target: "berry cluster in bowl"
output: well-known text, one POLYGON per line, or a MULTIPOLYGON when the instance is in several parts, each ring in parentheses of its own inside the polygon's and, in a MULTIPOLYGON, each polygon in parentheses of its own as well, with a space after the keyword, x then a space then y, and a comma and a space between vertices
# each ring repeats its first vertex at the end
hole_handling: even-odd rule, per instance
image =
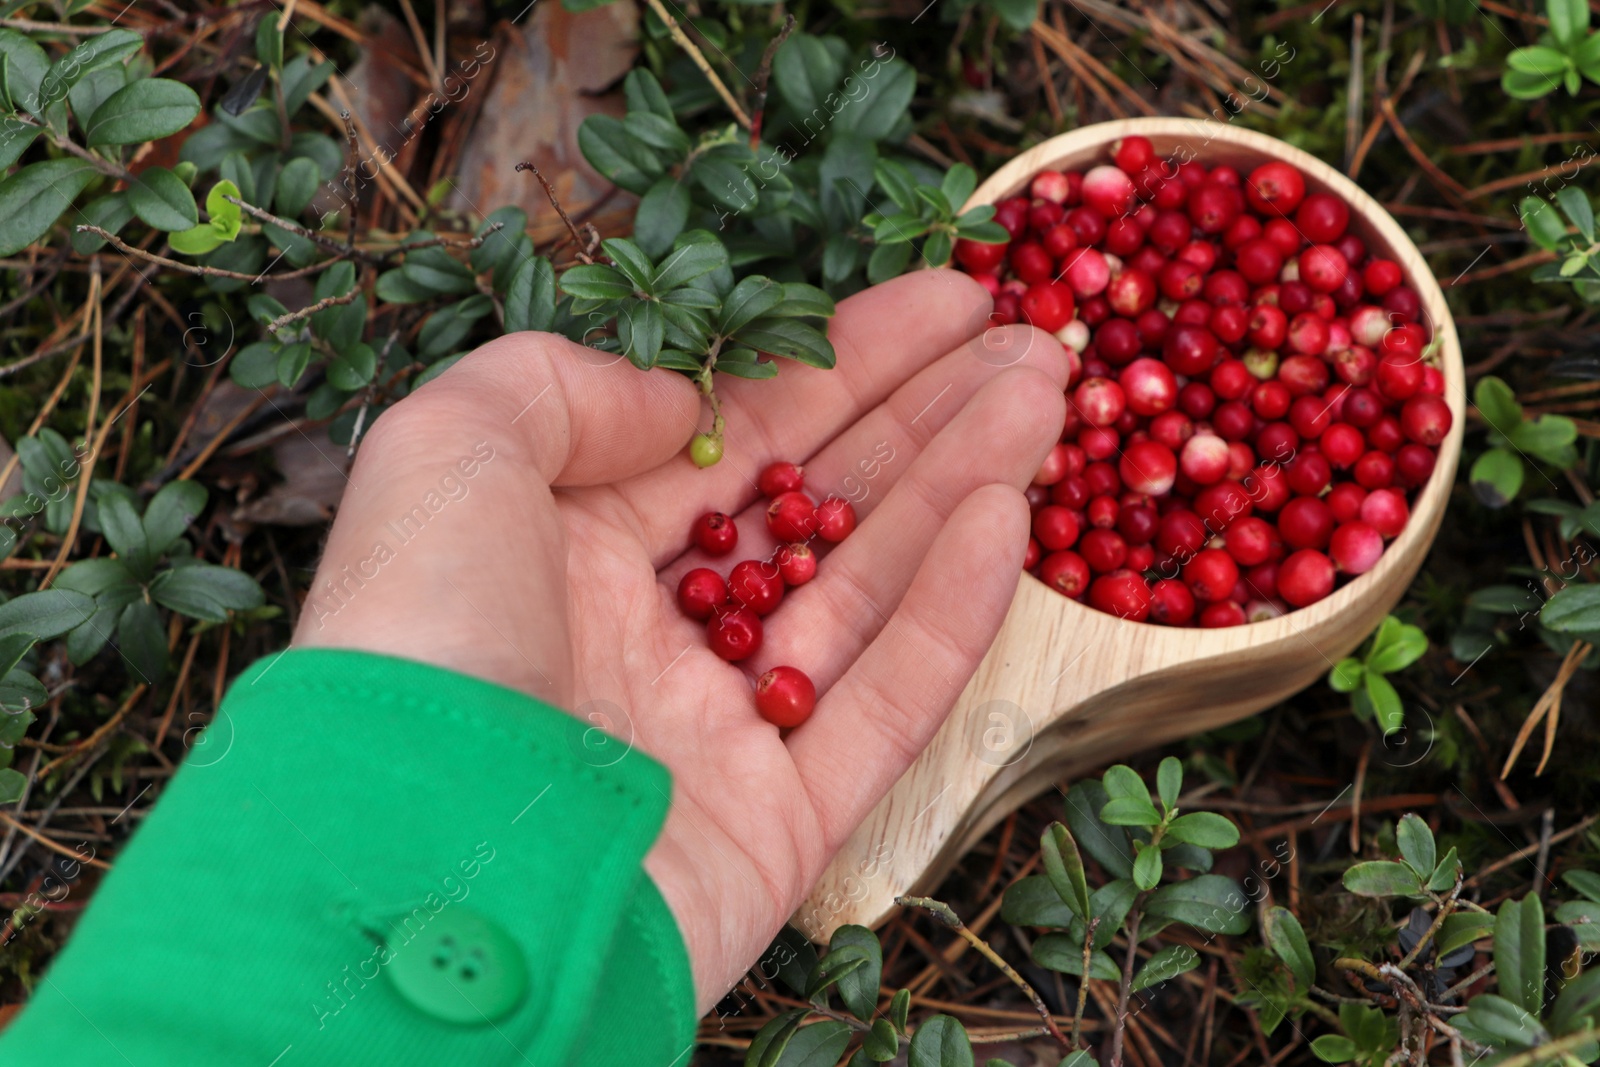
POLYGON ((1304 175, 1288 162, 1269 161, 1244 174, 1232 166, 1162 160, 1147 137, 1128 136, 1110 145, 1110 160, 1082 172, 1042 171, 1024 193, 998 201, 994 217, 1010 237, 1006 243, 957 242, 956 262, 994 295, 994 324, 1030 323, 1054 335, 1075 355, 1062 434, 1028 490, 1034 523, 1024 567, 1059 593, 1122 618, 1176 626, 1226 627, 1272 618, 1328 597, 1341 580, 1368 572, 1407 523, 1416 493, 1429 479, 1453 419, 1418 294, 1396 261, 1374 255, 1350 226, 1350 205, 1328 192, 1308 192, 1304 175))

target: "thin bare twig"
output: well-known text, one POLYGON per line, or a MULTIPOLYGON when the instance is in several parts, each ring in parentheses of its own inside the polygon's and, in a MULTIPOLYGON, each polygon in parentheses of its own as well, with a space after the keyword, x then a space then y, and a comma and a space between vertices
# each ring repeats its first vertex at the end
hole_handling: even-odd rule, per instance
POLYGON ((769 43, 758 66, 754 80, 755 89, 749 133, 749 145, 752 150, 759 148, 772 65, 777 52, 795 28, 796 20, 792 14, 788 14, 782 27, 769 43))
POLYGON ((919 908, 927 912, 943 925, 953 930, 1000 970, 1010 980, 1027 995, 1052 1037, 1068 1052, 1075 1047, 1060 1030, 1047 1006, 1032 986, 985 941, 967 927, 947 904, 930 898, 903 896, 895 898, 899 906, 919 908))
POLYGON ((712 67, 700 49, 688 36, 661 0, 647 0, 649 7, 666 26, 675 43, 685 51, 711 84, 740 126, 748 130, 752 127, 751 119, 712 67))
POLYGON ((353 286, 350 291, 342 295, 325 298, 298 310, 289 312, 272 320, 266 327, 267 333, 274 334, 279 330, 316 314, 331 307, 347 305, 363 293, 359 286, 353 286))
POLYGON ((578 228, 560 203, 554 188, 534 164, 528 161, 524 161, 517 164, 515 168, 516 172, 529 171, 539 180, 552 205, 567 228, 574 244, 577 258, 586 265, 593 264, 593 247, 590 240, 581 235, 578 228))
POLYGON ((185 273, 202 276, 226 278, 256 283, 284 280, 306 276, 328 268, 345 257, 342 253, 334 258, 293 271, 269 275, 241 273, 202 265, 185 263, 154 254, 127 244, 114 234, 100 227, 89 225, 80 225, 74 228, 78 233, 91 233, 105 240, 120 251, 158 265, 185 273))

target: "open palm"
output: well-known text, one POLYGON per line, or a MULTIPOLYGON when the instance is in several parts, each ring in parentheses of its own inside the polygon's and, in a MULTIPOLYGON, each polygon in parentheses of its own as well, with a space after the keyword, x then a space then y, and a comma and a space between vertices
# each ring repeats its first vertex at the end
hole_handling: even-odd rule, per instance
POLYGON ((965 276, 942 271, 911 274, 842 302, 829 332, 840 359, 832 372, 786 364, 776 380, 718 384, 728 428, 724 462, 698 471, 682 453, 702 413, 689 380, 670 372, 645 373, 552 335, 516 334, 487 345, 387 413, 364 441, 295 643, 359 648, 431 662, 522 690, 588 719, 615 737, 584 757, 607 763, 636 748, 666 764, 674 778, 673 808, 645 864, 677 918, 692 960, 702 1011, 738 980, 801 900, 829 859, 931 738, 989 645, 1015 592, 1030 514, 1021 492, 1060 432, 1068 359, 1055 341, 1024 326, 984 331, 989 297, 965 276), (772 554, 754 475, 776 458, 804 463, 810 491, 852 498, 863 523, 822 559, 816 580, 789 592, 766 624, 764 647, 749 661, 729 665, 706 648, 704 626, 684 618, 674 604, 677 579, 708 560, 687 548, 691 521, 709 509, 736 515, 740 544, 716 569, 772 554), (779 663, 804 669, 821 694, 813 719, 784 736, 756 715, 751 680, 779 663), (348 567, 369 579, 333 602, 316 599, 348 567))

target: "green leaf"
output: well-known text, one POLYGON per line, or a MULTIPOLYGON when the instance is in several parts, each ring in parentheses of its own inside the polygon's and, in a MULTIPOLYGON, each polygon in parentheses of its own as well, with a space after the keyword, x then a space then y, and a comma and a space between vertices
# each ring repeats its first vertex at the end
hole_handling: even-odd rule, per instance
POLYGON ((626 239, 608 239, 602 243, 603 250, 614 261, 614 268, 627 279, 635 290, 649 293, 653 290, 654 265, 634 241, 626 239))
POLYGON ((21 800, 25 793, 28 781, 26 776, 15 770, 3 767, 0 771, 0 804, 9 804, 21 800))
POLYGON ((649 112, 631 112, 626 117, 623 124, 626 132, 635 139, 651 147, 680 157, 689 151, 691 143, 689 138, 670 117, 665 117, 649 112))
POLYGON ((1361 896, 1378 897, 1422 895, 1422 881, 1410 867, 1402 863, 1390 861, 1369 861, 1355 864, 1346 870, 1341 881, 1348 891, 1361 896))
POLYGON ((722 242, 706 231, 697 230, 684 234, 677 240, 675 250, 663 260, 656 272, 654 280, 655 291, 662 292, 676 288, 728 265, 728 253, 722 242))
POLYGON ((1469 474, 1470 484, 1475 496, 1487 507, 1498 508, 1507 505, 1519 492, 1524 480, 1524 466, 1520 457, 1506 449, 1494 448, 1482 454, 1473 464, 1469 474))
POLYGON ((1405 813, 1396 826, 1396 840, 1403 859, 1410 868, 1422 879, 1430 877, 1437 863, 1436 847, 1433 833, 1424 820, 1414 813, 1405 813))
POLYGON ((276 382, 278 355, 276 346, 266 342, 256 342, 237 352, 229 365, 229 375, 236 384, 246 389, 262 389, 276 382))
POLYGON ((968 164, 958 163, 945 173, 940 188, 945 198, 953 208, 959 211, 971 196, 977 185, 976 173, 968 164))
POLYGON ((1053 821, 1044 831, 1041 837, 1041 855, 1047 878, 1061 900, 1066 903, 1077 916, 1087 919, 1090 915, 1090 896, 1084 866, 1075 841, 1065 825, 1053 821))
POLYGON ((725 335, 734 334, 758 318, 766 314, 784 300, 784 288, 782 284, 762 276, 752 275, 741 280, 723 302, 718 320, 718 331, 725 335))
POLYGON ((276 381, 285 388, 293 388, 306 371, 312 352, 310 345, 307 341, 284 345, 279 351, 276 366, 276 381))
POLYGON ((1549 1028, 1554 1034, 1563 1035, 1594 1027, 1596 1015, 1600 1013, 1600 969, 1591 966, 1579 976, 1566 982, 1551 1007, 1548 1017, 1549 1028))
POLYGON ((157 576, 150 586, 151 595, 157 603, 188 616, 210 622, 226 622, 228 611, 247 611, 261 606, 264 602, 263 591, 253 578, 236 569, 202 562, 169 569, 157 576))
POLYGON ((748 379, 767 379, 777 376, 778 370, 776 363, 770 360, 757 360, 755 351, 745 348, 725 349, 716 366, 718 372, 748 379))
POLYGON ((1181 789, 1183 777, 1182 761, 1170 756, 1163 759, 1158 766, 1157 777, 1158 795, 1164 811, 1170 812, 1176 808, 1181 789))
POLYGON ((1357 1057, 1358 1051, 1355 1045, 1349 1038, 1334 1034, 1324 1034, 1311 1041, 1311 1051, 1319 1060, 1329 1063, 1341 1063, 1353 1060, 1357 1057))
POLYGON ((153 496, 146 508, 141 523, 148 548, 153 559, 161 556, 177 542, 189 525, 204 509, 208 496, 206 488, 198 482, 183 480, 170 482, 153 496))
POLYGON ((1132 826, 1153 826, 1161 822, 1161 815, 1149 800, 1130 797, 1113 798, 1101 809, 1100 816, 1101 820, 1109 825, 1132 826))
POLYGON ((1239 839, 1238 827, 1230 820, 1220 814, 1209 812, 1194 812, 1177 817, 1169 824, 1165 838, 1214 850, 1229 848, 1237 844, 1239 839))
POLYGON ((23 633, 15 633, 0 638, 0 676, 6 675, 16 668, 24 655, 36 644, 38 639, 33 634, 23 633))
POLYGON ((805 283, 788 282, 783 284, 783 300, 770 314, 790 317, 813 317, 828 318, 835 314, 835 303, 827 293, 820 289, 805 283))
POLYGON ((1133 854, 1125 832, 1101 822, 1098 813, 1107 801, 1107 795, 1102 782, 1091 779, 1075 784, 1068 792, 1065 803, 1067 822, 1078 845, 1115 877, 1121 879, 1131 878, 1133 854))
POLYGON ((69 590, 55 588, 20 595, 0 605, 0 638, 25 633, 44 641, 57 637, 85 621, 93 611, 94 605, 92 598, 82 593, 69 590))
POLYGON ((972 1048, 964 1027, 958 1020, 946 1015, 935 1015, 920 1024, 911 1039, 908 1052, 908 1067, 973 1067, 974 1063, 972 1048))
POLYGON ((60 159, 30 164, 0 183, 0 256, 10 256, 22 250, 46 234, 77 197, 98 174, 90 163, 76 159, 60 159))
MULTIPOLYGON (((1134 884, 1141 890, 1151 890, 1159 883, 1163 872, 1163 866, 1160 849, 1146 845, 1137 845, 1133 873, 1134 884)), ((1112 804, 1121 803, 1113 800, 1112 804)))
POLYGON ((1546 7, 1551 33, 1557 43, 1563 46, 1570 46, 1578 41, 1588 30, 1590 18, 1589 10, 1586 0, 1546 0, 1546 7))
POLYGON ((761 352, 792 359, 816 368, 831 369, 836 361, 834 349, 823 333, 799 320, 768 316, 757 320, 739 331, 735 340, 761 352))
POLYGON ((270 10, 261 17, 256 26, 255 37, 256 57, 263 66, 276 71, 283 66, 284 46, 284 35, 279 26, 279 18, 270 10))
POLYGON ((119 649, 141 681, 151 685, 160 680, 165 671, 168 655, 165 634, 159 611, 154 605, 138 598, 123 609, 117 625, 117 640, 119 649))
POLYGON ((1146 913, 1186 924, 1209 933, 1239 934, 1247 930, 1251 921, 1246 897, 1236 882, 1222 875, 1207 874, 1164 886, 1151 893, 1146 902, 1146 913))
POLYGON ((0 28, 0 56, 4 57, 7 74, 9 96, 14 103, 37 118, 42 118, 47 101, 39 91, 51 65, 48 56, 42 48, 28 37, 8 28, 0 28))
POLYGON ((505 316, 505 328, 508 333, 529 330, 547 331, 554 325, 556 302, 556 284, 553 268, 549 260, 540 255, 527 258, 516 268, 507 287, 504 306, 505 316))
POLYGON ((1027 30, 1038 17, 1039 0, 991 0, 991 5, 1002 21, 1014 32, 1021 33, 1027 30))
MULTIPOLYGON (((1083 967, 1083 938, 1069 934, 1051 933, 1040 937, 1034 942, 1031 955, 1039 965, 1061 973, 1082 977, 1083 967)), ((1120 973, 1115 963, 1107 953, 1098 949, 1092 951, 1090 957, 1090 979, 1114 981, 1120 979, 1120 973)))
POLYGON ((799 1022, 810 1012, 803 1008, 780 1013, 762 1027, 750 1044, 745 1059, 745 1067, 771 1067, 777 1062, 797 1030, 799 1022))
POLYGON ((1506 62, 1508 67, 1514 71, 1537 75, 1544 75, 1548 80, 1560 74, 1566 69, 1570 62, 1565 52, 1546 46, 1533 46, 1517 49, 1508 54, 1506 62))
POLYGON ((1399 696, 1393 685, 1383 675, 1369 670, 1365 675, 1364 695, 1370 703, 1380 728, 1385 735, 1401 728, 1404 719, 1403 706, 1399 696))
MULTIPOLYGON (((1523 419, 1522 409, 1510 387, 1500 378, 1490 375, 1480 379, 1474 389, 1474 404, 1491 427, 1503 434, 1510 434, 1523 419)), ((1537 201, 1540 205, 1549 208, 1543 201, 1537 201)))
MULTIPOLYGON (((132 209, 124 193, 115 193, 92 200, 80 210, 82 224, 97 226, 113 234, 118 233, 133 217, 132 209)), ((74 232, 71 237, 73 250, 81 255, 92 255, 106 244, 105 240, 93 234, 74 232)))
MULTIPOLYGON (((1556 251, 1566 236, 1565 228, 1553 206, 1542 198, 1530 196, 1520 202, 1519 213, 1524 226, 1533 242, 1546 251, 1556 251)), ((1532 79, 1544 84, 1542 88, 1535 96, 1542 96, 1555 87, 1548 77, 1517 72, 1509 72, 1503 80, 1503 84, 1514 79, 1532 79)), ((1497 377, 1489 376, 1480 380, 1474 398, 1481 410, 1483 406, 1479 398, 1485 382, 1493 381, 1510 391, 1497 377)), ((1485 417, 1498 429, 1507 432, 1486 412, 1485 417)))
POLYGON ((340 354, 327 363, 326 372, 327 383, 337 390, 353 392, 367 385, 377 370, 377 356, 371 346, 364 343, 355 343, 345 346, 335 346, 340 354))
POLYGON ((651 257, 658 258, 665 254, 687 223, 692 205, 688 188, 676 178, 667 175, 656 181, 640 201, 635 215, 633 236, 643 251, 651 257))
POLYGON ((1600 875, 1586 870, 1572 870, 1562 874, 1563 881, 1572 889, 1588 900, 1600 903, 1600 875))
POLYGON ((1465 1012, 1452 1019, 1464 1035, 1483 1044, 1503 1049, 1526 1049, 1549 1041, 1549 1034, 1539 1022, 1537 1016, 1507 998, 1493 994, 1480 994, 1470 1001, 1465 1012))
POLYGON ((899 1049, 899 1038, 894 1027, 888 1019, 879 1018, 873 1021, 871 1030, 863 1037, 862 1051, 867 1059, 873 1062, 887 1062, 895 1058, 899 1049))
POLYGON ((581 123, 578 137, 580 150, 592 166, 613 183, 635 194, 643 195, 663 172, 663 168, 650 149, 634 140, 620 120, 608 115, 591 115, 581 123))
POLYGON ((299 157, 288 162, 279 174, 275 197, 276 212, 284 218, 295 219, 308 207, 322 182, 321 168, 316 161, 308 157, 299 157))
POLYGON ((1156 952, 1136 971, 1130 989, 1135 992, 1167 982, 1181 974, 1196 968, 1200 962, 1199 954, 1192 948, 1186 945, 1170 945, 1156 952))
POLYGON ((168 79, 150 78, 135 81, 115 93, 96 109, 95 113, 84 125, 86 143, 90 146, 137 144, 162 138, 184 129, 197 117, 201 109, 199 97, 186 84, 168 79))
POLYGON ((1265 932, 1267 944, 1273 953, 1288 966, 1295 979, 1297 991, 1307 992, 1315 982, 1315 961, 1303 928, 1295 915, 1284 907, 1276 906, 1269 910, 1265 932))
POLYGON ((88 37, 53 63, 39 85, 39 95, 47 108, 65 100, 71 88, 87 75, 117 63, 140 50, 144 43, 141 35, 124 29, 112 29, 105 33, 88 37))
POLYGON ((868 282, 879 284, 903 274, 911 259, 913 248, 909 243, 877 244, 868 260, 867 269, 868 282))
POLYGON ((1593 244, 1595 239, 1595 220, 1593 210, 1587 195, 1578 187, 1569 185, 1557 191, 1555 198, 1558 205, 1576 227, 1586 242, 1593 244))
POLYGON ((1006 888, 1003 897, 1001 916, 1004 921, 1013 925, 1067 928, 1075 917, 1074 909, 1058 891, 1049 877, 1044 875, 1033 875, 1019 880, 1006 888))
POLYGON ((846 1008, 859 1019, 870 1022, 876 1013, 882 966, 881 946, 876 936, 867 928, 857 925, 846 925, 838 928, 830 939, 828 956, 858 957, 865 961, 864 965, 841 978, 837 984, 837 991, 846 1008))
POLYGON ((1352 692, 1360 687, 1364 679, 1365 668, 1361 661, 1352 657, 1346 657, 1335 665, 1328 675, 1328 684, 1335 692, 1346 693, 1352 692))
POLYGON ((916 179, 908 167, 898 161, 887 159, 881 159, 874 165, 874 178, 877 184, 902 211, 914 213, 917 209, 917 199, 915 193, 916 179))
POLYGON ((1600 633, 1600 584, 1591 584, 1570 586, 1559 591, 1546 602, 1540 613, 1540 621, 1545 627, 1560 633, 1600 633))
POLYGON ((872 71, 850 75, 864 90, 860 96, 851 96, 851 81, 847 79, 844 91, 846 98, 834 118, 834 125, 839 133, 874 142, 883 140, 888 137, 907 110, 915 90, 916 78, 914 69, 906 62, 897 58, 883 62, 874 60, 872 71))
POLYGON ((572 296, 592 300, 621 300, 631 297, 634 292, 633 287, 622 273, 612 267, 596 264, 571 267, 562 274, 559 281, 560 289, 572 296))
POLYGON ((1396 623, 1387 641, 1380 647, 1375 647, 1366 664, 1368 669, 1386 674, 1403 669, 1421 657, 1427 651, 1428 643, 1426 635, 1420 628, 1407 624, 1401 624, 1396 623))
POLYGON ((150 558, 149 545, 140 516, 128 497, 118 493, 102 497, 99 504, 99 519, 102 530, 110 546, 137 575, 150 558))
POLYGON ((617 336, 622 352, 633 364, 644 370, 654 366, 663 344, 664 328, 663 315, 659 303, 652 300, 628 301, 617 312, 617 336))
POLYGON ((1451 889, 1460 873, 1462 865, 1455 848, 1451 847, 1435 866, 1427 882, 1427 888, 1434 892, 1444 892, 1451 889))
POLYGON ((825 124, 824 101, 838 83, 842 73, 840 65, 820 38, 804 33, 794 33, 780 48, 774 58, 772 69, 772 80, 778 94, 786 104, 801 116, 801 124, 820 119, 825 124))
POLYGON ((809 975, 805 992, 807 998, 817 1003, 824 1003, 820 995, 851 973, 866 966, 867 961, 857 953, 850 952, 830 953, 822 956, 813 967, 809 975))
POLYGON ((1521 423, 1507 436, 1513 445, 1537 458, 1562 468, 1571 467, 1576 461, 1576 454, 1572 446, 1577 437, 1576 424, 1564 416, 1553 414, 1543 414, 1538 419, 1521 423))
POLYGON ((894 994, 888 1011, 889 1019, 896 1031, 903 1035, 907 1032, 907 1022, 910 1004, 910 994, 908 989, 901 989, 894 994))
POLYGON ((922 248, 923 261, 928 266, 936 268, 943 267, 949 263, 953 248, 953 240, 947 231, 939 230, 930 234, 925 241, 922 248))
POLYGON ((629 112, 649 112, 665 119, 674 119, 674 113, 667 95, 654 75, 646 67, 634 67, 624 80, 624 89, 629 112))
POLYGON ((136 216, 153 228, 165 231, 185 231, 198 225, 198 208, 188 187, 171 171, 161 167, 149 167, 125 190, 129 205, 136 216))
POLYGON ((334 62, 326 60, 313 65, 309 57, 301 55, 282 66, 281 78, 286 112, 292 117, 308 100, 311 94, 321 89, 336 69, 334 62))
POLYGON ((1494 959, 1499 980, 1499 993, 1509 1001, 1536 1017, 1542 1010, 1545 975, 1545 939, 1543 906, 1537 894, 1529 894, 1522 902, 1506 900, 1496 913, 1494 936, 1494 959))
POLYGON ((1462 910, 1454 912, 1446 917, 1435 937, 1436 946, 1439 956, 1443 957, 1462 947, 1490 936, 1494 925, 1480 912, 1462 910))
POLYGON ((812 1024, 799 1027, 788 1042, 780 1058, 775 1061, 775 1067, 832 1067, 836 1064, 849 1042, 853 1032, 849 1026, 836 1020, 823 1020, 812 1024))

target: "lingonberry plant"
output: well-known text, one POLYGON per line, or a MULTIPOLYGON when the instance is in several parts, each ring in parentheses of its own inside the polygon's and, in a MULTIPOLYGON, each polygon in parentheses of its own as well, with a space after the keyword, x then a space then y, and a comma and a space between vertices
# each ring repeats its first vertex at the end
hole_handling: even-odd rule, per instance
POLYGON ((1577 429, 1571 418, 1548 412, 1532 419, 1525 418, 1522 407, 1504 381, 1492 375, 1487 375, 1479 380, 1474 390, 1474 402, 1488 427, 1488 449, 1473 462, 1469 476, 1473 491, 1479 501, 1491 508, 1503 507, 1517 496, 1524 484, 1527 462, 1536 460, 1559 470, 1570 469, 1577 461, 1577 429))
POLYGON ((1404 719, 1404 709, 1398 693, 1386 676, 1410 666, 1429 649, 1426 634, 1419 628, 1390 615, 1383 622, 1357 655, 1340 660, 1328 674, 1328 684, 1337 692, 1350 693, 1352 712, 1360 719, 1376 722, 1385 734, 1401 729, 1404 719))
POLYGON ((1407 524, 1416 494, 1428 481, 1453 418, 1418 297, 1397 262, 1370 253, 1343 201, 1327 192, 1307 192, 1304 176, 1285 162, 1265 162, 1245 177, 1230 166, 1162 161, 1148 139, 1131 135, 1108 147, 1109 161, 1080 172, 1044 171, 1020 194, 1000 200, 993 215, 1006 243, 958 240, 955 259, 995 296, 993 322, 1030 322, 1076 351, 1060 445, 1041 466, 1030 493, 1035 519, 1025 562, 1050 587, 1099 610, 1137 621, 1215 628, 1269 619, 1328 597, 1341 578, 1366 574, 1407 524))

